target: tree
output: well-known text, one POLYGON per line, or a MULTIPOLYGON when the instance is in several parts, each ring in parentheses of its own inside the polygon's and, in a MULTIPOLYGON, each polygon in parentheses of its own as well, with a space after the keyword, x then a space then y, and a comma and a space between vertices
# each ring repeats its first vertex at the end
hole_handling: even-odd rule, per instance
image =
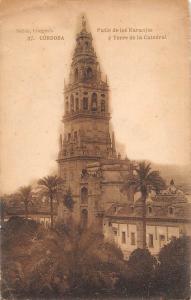
POLYGON ((95 298, 98 294, 110 293, 110 295, 115 292, 115 286, 120 270, 124 267, 123 255, 120 249, 116 246, 105 241, 103 234, 97 232, 95 227, 82 230, 81 225, 75 223, 70 220, 67 224, 64 223, 58 227, 55 226, 53 230, 46 229, 41 225, 32 220, 26 219, 19 217, 12 217, 5 225, 5 229, 2 233, 2 282, 1 291, 4 299, 62 299, 79 297, 83 299, 88 297, 95 298))
POLYGON ((115 284, 118 279, 118 275, 124 264, 122 251, 115 244, 111 244, 105 240, 103 235, 96 227, 82 228, 80 223, 75 223, 71 219, 66 223, 57 225, 57 231, 61 240, 65 244, 61 249, 62 257, 65 256, 67 265, 64 269, 65 273, 68 268, 67 277, 71 295, 78 296, 93 296, 95 292, 101 294, 107 291, 110 292, 115 288, 115 284))
POLYGON ((73 210, 74 202, 71 191, 69 188, 64 196, 64 203, 65 207, 71 211, 73 210))
POLYGON ((62 178, 56 176, 56 175, 54 176, 48 176, 43 178, 38 181, 38 184, 40 187, 42 194, 47 196, 49 198, 50 206, 51 227, 52 229, 53 227, 54 210, 53 207, 53 200, 56 199, 56 195, 60 192, 59 188, 63 182, 62 178))
POLYGON ((26 186, 20 187, 18 195, 19 195, 21 202, 23 202, 25 209, 25 217, 28 218, 28 207, 31 202, 32 204, 32 188, 29 184, 29 186, 26 186))
POLYGON ((135 168, 135 174, 133 174, 130 178, 126 178, 124 181, 124 186, 123 184, 122 190, 128 191, 133 188, 133 192, 140 192, 141 194, 141 199, 143 207, 142 210, 142 232, 143 248, 146 248, 146 200, 150 191, 155 190, 157 194, 160 190, 165 188, 165 183, 163 179, 160 175, 158 171, 151 171, 151 164, 144 161, 138 164, 138 167, 135 168))
POLYGON ((120 274, 120 279, 118 285, 118 289, 120 289, 125 295, 140 296, 138 297, 145 296, 150 296, 153 292, 154 280, 155 270, 157 265, 157 261, 156 258, 151 255, 148 249, 143 249, 137 248, 139 249, 134 250, 129 257, 127 264, 126 272, 120 274))
POLYGON ((158 259, 159 261, 159 265, 157 270, 156 279, 157 284, 156 285, 156 291, 157 289, 161 292, 174 299, 178 298, 179 299, 189 299, 190 293, 190 282, 191 276, 190 272, 191 258, 191 238, 184 236, 180 238, 173 238, 171 242, 163 247, 160 251, 158 259))

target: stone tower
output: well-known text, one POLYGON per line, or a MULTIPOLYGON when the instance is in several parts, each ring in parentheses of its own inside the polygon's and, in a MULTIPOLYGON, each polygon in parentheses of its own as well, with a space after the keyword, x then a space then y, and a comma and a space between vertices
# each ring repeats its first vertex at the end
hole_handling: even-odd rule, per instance
POLYGON ((90 216, 92 220, 95 216, 95 211, 100 209, 98 203, 101 198, 101 170, 99 162, 108 160, 112 161, 117 160, 114 134, 110 134, 110 128, 109 123, 110 119, 109 106, 109 88, 107 82, 102 80, 100 68, 92 43, 92 35, 86 30, 86 22, 83 16, 82 21, 82 29, 77 35, 76 40, 76 44, 72 60, 69 78, 69 83, 65 85, 64 94, 64 102, 65 110, 63 118, 64 130, 60 137, 60 146, 58 158, 59 174, 65 181, 65 187, 71 189, 75 205, 74 213, 77 218, 90 216), (87 170, 88 166, 93 166, 92 172, 87 170))

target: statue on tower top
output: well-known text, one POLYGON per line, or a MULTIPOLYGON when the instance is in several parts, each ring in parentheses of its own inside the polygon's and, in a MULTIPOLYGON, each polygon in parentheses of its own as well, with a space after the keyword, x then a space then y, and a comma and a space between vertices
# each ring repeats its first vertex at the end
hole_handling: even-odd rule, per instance
POLYGON ((82 31, 86 31, 86 21, 84 16, 82 16, 82 31))

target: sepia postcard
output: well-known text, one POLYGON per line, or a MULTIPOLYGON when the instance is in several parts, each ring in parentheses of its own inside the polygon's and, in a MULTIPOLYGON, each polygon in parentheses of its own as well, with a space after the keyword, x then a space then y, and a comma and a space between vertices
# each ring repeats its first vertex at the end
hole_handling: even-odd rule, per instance
POLYGON ((1 26, 0 31, 0 120, 1 124, 0 139, 0 184, 0 225, 1 299, 153 299, 157 300, 176 299, 190 299, 191 293, 191 117, 190 12, 189 1, 180 0, 1 0, 0 5, 1 26))

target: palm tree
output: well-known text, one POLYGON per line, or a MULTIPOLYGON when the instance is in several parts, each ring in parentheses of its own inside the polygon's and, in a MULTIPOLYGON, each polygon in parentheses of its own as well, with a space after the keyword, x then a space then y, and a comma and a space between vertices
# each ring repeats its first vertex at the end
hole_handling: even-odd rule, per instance
POLYGON ((26 186, 20 187, 18 195, 19 195, 21 202, 23 202, 25 209, 25 217, 28 218, 28 209, 29 203, 32 203, 32 188, 29 184, 29 186, 26 186))
POLYGON ((158 194, 160 190, 165 188, 165 183, 163 179, 160 175, 158 171, 152 171, 151 168, 151 164, 144 161, 139 163, 137 167, 135 169, 135 174, 133 174, 130 178, 126 178, 123 185, 122 190, 126 191, 128 193, 130 189, 133 189, 133 193, 140 192, 141 194, 142 206, 143 204, 142 213, 142 239, 143 243, 142 247, 146 249, 146 200, 150 191, 153 190, 158 194))
POLYGON ((54 214, 53 205, 53 200, 56 199, 57 193, 58 195, 60 185, 63 183, 63 180, 55 175, 56 176, 48 176, 43 178, 38 181, 38 183, 41 188, 41 192, 49 198, 50 204, 50 210, 51 224, 51 228, 53 228, 53 218, 54 214))

